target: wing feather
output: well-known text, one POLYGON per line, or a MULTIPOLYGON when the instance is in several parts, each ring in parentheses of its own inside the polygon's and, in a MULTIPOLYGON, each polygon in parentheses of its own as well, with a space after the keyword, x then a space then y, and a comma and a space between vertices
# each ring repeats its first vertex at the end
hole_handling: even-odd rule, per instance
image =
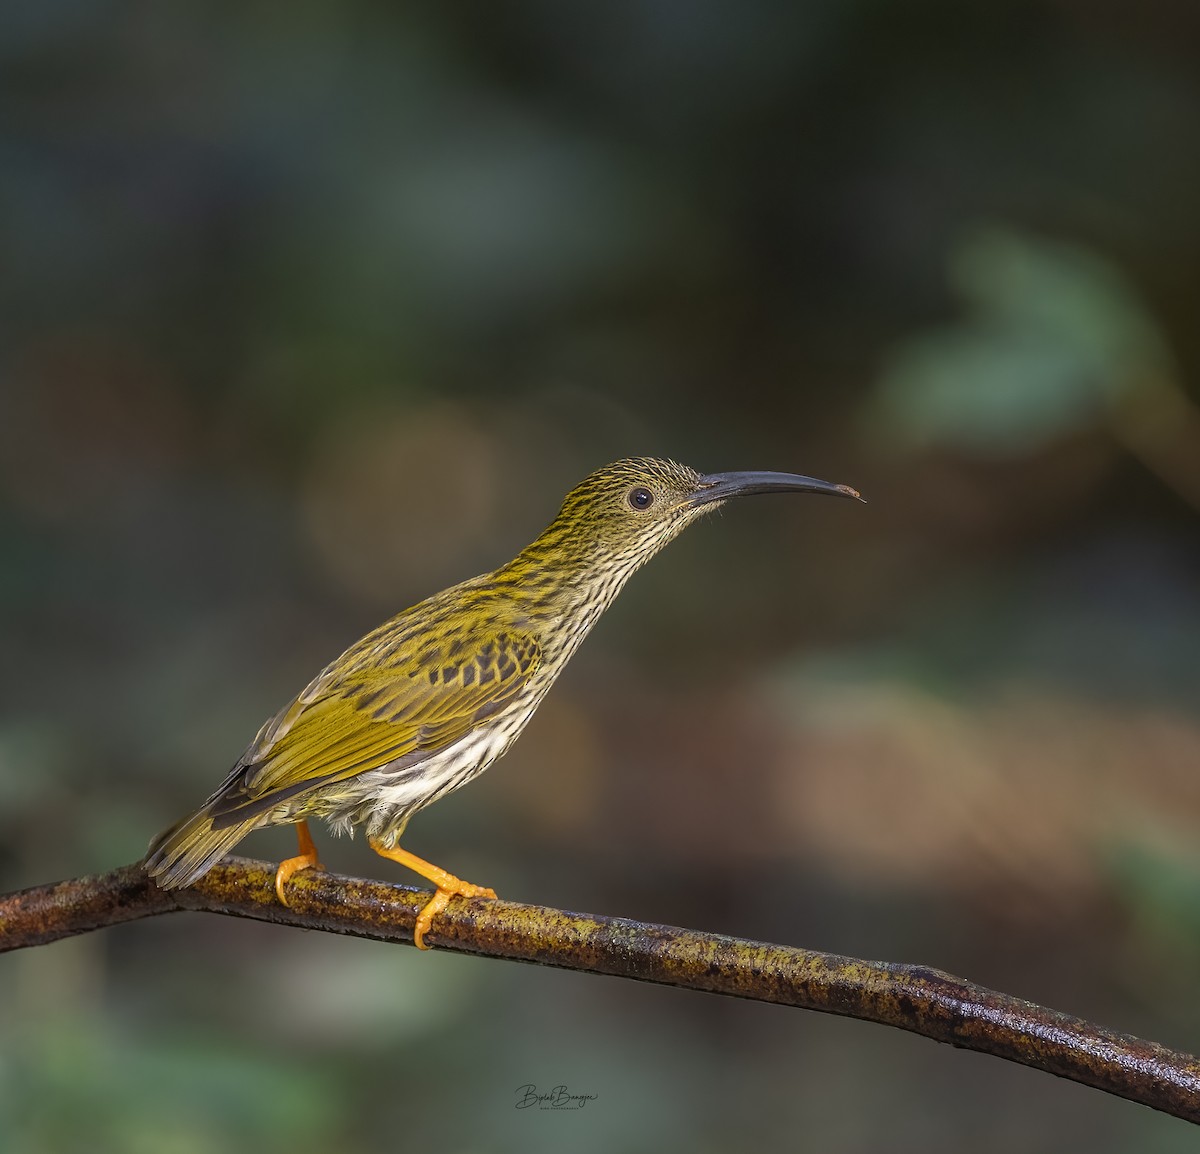
POLYGON ((535 638, 515 630, 492 634, 484 644, 455 644, 453 658, 429 661, 413 670, 395 667, 355 668, 350 651, 327 669, 265 726, 206 808, 223 825, 240 822, 306 790, 350 778, 420 753, 432 756, 461 738, 473 727, 512 703, 539 667, 542 652, 535 638))

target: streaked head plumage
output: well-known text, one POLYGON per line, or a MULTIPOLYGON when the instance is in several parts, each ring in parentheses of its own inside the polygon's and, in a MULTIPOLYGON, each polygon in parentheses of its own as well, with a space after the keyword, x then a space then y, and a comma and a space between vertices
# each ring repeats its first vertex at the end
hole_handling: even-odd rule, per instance
POLYGON ((567 494, 556 522, 569 527, 596 548, 622 556, 641 555, 647 560, 707 509, 694 501, 702 483, 702 475, 688 466, 664 458, 634 457, 618 460, 591 473, 567 494))

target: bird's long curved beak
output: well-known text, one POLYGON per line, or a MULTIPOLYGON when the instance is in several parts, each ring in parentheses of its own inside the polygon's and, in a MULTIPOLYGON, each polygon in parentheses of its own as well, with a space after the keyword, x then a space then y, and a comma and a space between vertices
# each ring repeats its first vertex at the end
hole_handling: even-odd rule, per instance
POLYGON ((774 492, 812 492, 864 501, 859 492, 851 487, 832 483, 811 477, 786 473, 763 471, 747 471, 708 474, 700 477, 695 494, 690 499, 692 505, 697 506, 740 496, 774 492))

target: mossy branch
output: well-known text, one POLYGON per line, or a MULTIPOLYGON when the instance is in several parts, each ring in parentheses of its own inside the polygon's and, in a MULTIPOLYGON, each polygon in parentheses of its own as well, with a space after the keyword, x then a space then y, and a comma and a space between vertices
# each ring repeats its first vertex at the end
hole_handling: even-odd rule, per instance
MULTIPOLYGON (((1193 1122, 1200 1122, 1200 1059, 999 993, 927 967, 873 962, 688 930, 501 901, 455 899, 435 921, 426 942, 442 949, 641 980, 843 1015, 890 1025, 952 1045, 984 1052, 1085 1084, 1193 1122)), ((228 857, 190 889, 161 891, 136 863, 104 874, 37 887, 0 897, 0 952, 37 945, 129 920, 184 910, 216 913, 411 945, 415 916, 430 895, 409 887, 306 871, 289 883, 290 907, 281 906, 274 894, 272 864, 228 857)))

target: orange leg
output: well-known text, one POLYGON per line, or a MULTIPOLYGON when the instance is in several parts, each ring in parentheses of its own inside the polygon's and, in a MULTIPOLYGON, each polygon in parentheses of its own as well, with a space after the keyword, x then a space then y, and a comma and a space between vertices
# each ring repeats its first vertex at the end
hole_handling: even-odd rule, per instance
POLYGON ((425 934, 430 929, 433 918, 443 910, 453 896, 496 898, 496 894, 492 889, 465 882, 434 865, 399 847, 386 848, 373 839, 368 839, 369 844, 376 853, 414 871, 433 883, 437 889, 434 897, 426 904, 417 917, 414 933, 414 944, 421 949, 428 949, 423 940, 425 934))
POLYGON ((280 902, 286 906, 288 903, 284 889, 287 882, 295 873, 308 868, 324 869, 319 861, 318 854, 306 821, 302 820, 295 823, 298 837, 299 852, 297 856, 286 859, 279 864, 275 880, 275 889, 280 902))

